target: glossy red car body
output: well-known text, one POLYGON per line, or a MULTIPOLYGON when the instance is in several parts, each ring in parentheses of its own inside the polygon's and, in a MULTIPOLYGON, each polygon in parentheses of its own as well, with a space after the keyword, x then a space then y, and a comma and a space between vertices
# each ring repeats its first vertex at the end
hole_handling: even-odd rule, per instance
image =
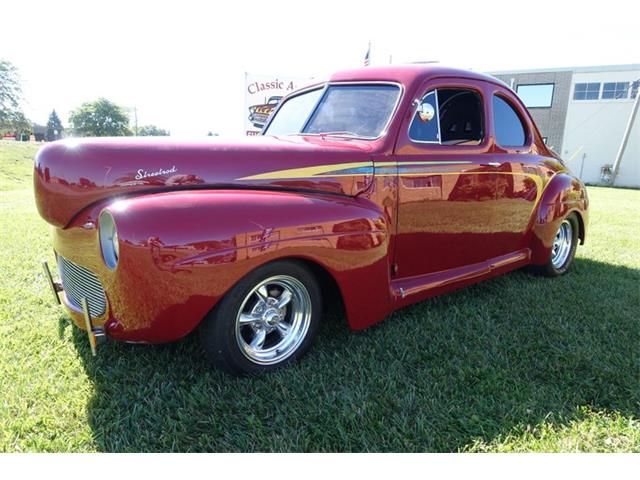
MULTIPOLYGON (((573 211, 579 216, 581 242, 588 224, 586 188, 569 172, 560 159, 545 146, 526 109, 513 92, 493 77, 435 66, 404 66, 352 70, 333 75, 331 82, 395 82, 403 88, 400 99, 385 134, 373 141, 321 136, 252 137, 233 143, 215 140, 187 143, 164 139, 97 139, 57 142, 42 148, 36 159, 34 180, 37 205, 42 216, 55 227, 54 248, 57 254, 95 273, 106 293, 107 311, 95 320, 111 338, 130 341, 161 342, 176 340, 192 331, 233 285, 254 268, 280 258, 298 258, 333 277, 343 299, 350 328, 360 330, 378 322, 395 309, 526 265, 546 263, 558 224, 573 211), (411 102, 432 88, 451 85, 475 90, 483 100, 485 133, 481 145, 436 145, 412 143, 407 133, 416 108, 411 102), (516 109, 528 133, 525 147, 505 150, 495 142, 491 97, 500 95, 516 109), (107 208, 116 221, 120 245, 119 263, 113 271, 104 264, 98 238, 98 217, 107 208)), ((82 325, 81 311, 66 299, 64 303, 76 323, 82 325)))

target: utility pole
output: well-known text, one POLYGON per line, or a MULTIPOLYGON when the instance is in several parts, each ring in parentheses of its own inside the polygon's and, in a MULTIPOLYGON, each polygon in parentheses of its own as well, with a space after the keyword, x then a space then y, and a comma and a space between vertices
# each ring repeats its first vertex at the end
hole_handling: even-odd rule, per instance
POLYGON ((636 92, 636 96, 628 122, 626 127, 625 132, 614 163, 610 180, 610 185, 613 186, 620 168, 620 164, 626 148, 631 131, 633 127, 634 121, 638 111, 640 103, 640 92, 636 92))

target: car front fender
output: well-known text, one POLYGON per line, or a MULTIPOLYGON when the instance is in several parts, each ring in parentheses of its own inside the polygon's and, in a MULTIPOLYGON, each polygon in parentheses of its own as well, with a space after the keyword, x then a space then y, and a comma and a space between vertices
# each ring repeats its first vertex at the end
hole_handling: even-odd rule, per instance
POLYGON ((245 275, 262 264, 282 258, 297 258, 318 265, 333 277, 342 295, 350 328, 359 329, 381 320, 392 309, 389 289, 388 230, 384 215, 376 205, 368 200, 334 195, 273 191, 237 190, 194 190, 140 196, 113 203, 106 207, 114 217, 120 241, 120 256, 117 268, 103 278, 114 320, 108 325, 109 335, 128 340, 167 341, 179 338, 192 331, 229 289, 245 275))

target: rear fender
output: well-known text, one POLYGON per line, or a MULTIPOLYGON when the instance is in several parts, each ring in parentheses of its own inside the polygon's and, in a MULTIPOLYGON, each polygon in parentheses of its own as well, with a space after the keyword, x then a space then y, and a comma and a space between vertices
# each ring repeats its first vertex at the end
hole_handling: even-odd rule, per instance
POLYGON ((532 231, 532 240, 531 244, 532 254, 531 263, 541 265, 547 262, 556 233, 562 221, 573 212, 578 216, 580 226, 579 239, 584 243, 588 221, 587 209, 589 204, 585 186, 579 179, 567 173, 559 173, 553 177, 544 190, 535 213, 532 231))

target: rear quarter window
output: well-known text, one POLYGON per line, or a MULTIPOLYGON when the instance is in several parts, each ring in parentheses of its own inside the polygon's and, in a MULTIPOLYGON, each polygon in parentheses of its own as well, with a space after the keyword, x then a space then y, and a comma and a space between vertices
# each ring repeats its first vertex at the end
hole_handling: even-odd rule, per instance
POLYGON ((504 99, 494 94, 493 99, 493 119, 497 145, 507 147, 520 147, 525 145, 526 141, 526 130, 516 110, 504 99))

